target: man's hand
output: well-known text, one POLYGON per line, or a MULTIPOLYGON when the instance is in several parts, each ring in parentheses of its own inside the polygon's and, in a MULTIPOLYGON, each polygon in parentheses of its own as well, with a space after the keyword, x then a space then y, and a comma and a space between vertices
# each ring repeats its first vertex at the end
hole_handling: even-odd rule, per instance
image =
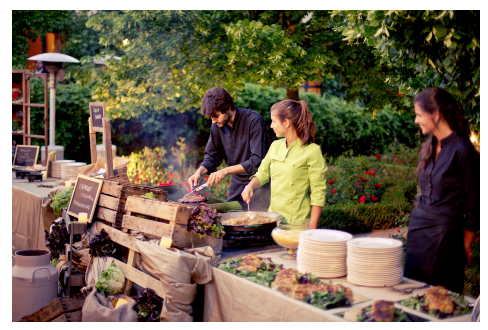
POLYGON ((192 191, 194 187, 198 186, 201 175, 199 171, 197 170, 192 176, 188 178, 188 182, 190 186, 190 188, 192 191))
POLYGON ((225 177, 228 173, 227 172, 227 168, 225 168, 210 174, 208 181, 207 179, 207 184, 210 188, 214 183, 216 184, 220 183, 225 177))

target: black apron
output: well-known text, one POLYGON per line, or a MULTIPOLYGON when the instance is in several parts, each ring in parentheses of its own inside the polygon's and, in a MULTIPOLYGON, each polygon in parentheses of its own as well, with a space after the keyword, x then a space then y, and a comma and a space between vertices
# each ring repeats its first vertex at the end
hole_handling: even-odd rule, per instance
POLYGON ((433 285, 440 285, 454 292, 462 293, 464 285, 464 270, 466 259, 464 247, 464 240, 463 229, 460 221, 453 220, 445 216, 433 214, 420 205, 412 212, 407 235, 407 244, 404 276, 416 280, 433 285))

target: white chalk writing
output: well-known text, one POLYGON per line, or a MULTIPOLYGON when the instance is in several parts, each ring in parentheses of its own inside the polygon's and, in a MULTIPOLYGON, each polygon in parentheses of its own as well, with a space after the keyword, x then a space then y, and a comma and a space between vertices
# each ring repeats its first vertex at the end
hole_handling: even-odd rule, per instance
POLYGON ((91 209, 90 205, 86 205, 79 202, 75 200, 72 202, 79 207, 82 208, 89 210, 91 209))

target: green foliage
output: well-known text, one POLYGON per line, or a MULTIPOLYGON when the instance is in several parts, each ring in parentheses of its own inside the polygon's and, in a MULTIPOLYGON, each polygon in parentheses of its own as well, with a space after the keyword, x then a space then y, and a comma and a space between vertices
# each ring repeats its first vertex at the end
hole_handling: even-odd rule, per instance
POLYGON ((389 229, 395 227, 396 219, 410 212, 411 208, 410 204, 403 199, 395 203, 388 203, 358 204, 328 205, 324 206, 318 224, 318 228, 338 229, 352 233, 369 232, 375 230, 389 229))
POLYGON ((467 110, 473 124, 479 126, 480 96, 480 10, 464 10, 460 11, 446 10, 441 11, 427 10, 423 11, 415 10, 376 10, 368 11, 351 10, 349 11, 334 11, 335 19, 341 23, 337 28, 345 37, 346 41, 362 41, 369 46, 374 47, 374 55, 380 59, 380 63, 392 69, 387 80, 399 86, 400 93, 413 95, 430 86, 436 86, 443 87, 456 97, 467 110))
MULTIPOLYGON (((373 117, 366 113, 364 108, 354 103, 349 103, 336 97, 319 96, 314 93, 302 93, 302 97, 308 104, 317 128, 315 143, 321 146, 324 155, 337 157, 346 151, 352 150, 356 154, 366 155, 386 151, 386 147, 395 141, 399 142, 411 147, 417 145, 416 136, 417 128, 412 114, 396 111, 388 104, 373 117)), ((271 87, 264 87, 254 84, 246 84, 244 90, 237 95, 235 102, 237 106, 252 109, 260 113, 268 124, 270 124, 270 106, 286 98, 286 93, 284 89, 275 89, 271 87)), ((277 138, 268 125, 267 132, 270 141, 277 138)))
POLYGON ((62 210, 68 208, 74 188, 74 186, 58 193, 53 196, 53 200, 51 204, 52 209, 53 207, 53 212, 57 215, 61 215, 62 210))
POLYGON ((39 36, 44 38, 46 33, 59 33, 66 36, 71 31, 72 23, 74 16, 74 11, 60 10, 12 10, 12 66, 24 69, 27 61, 29 45, 28 40, 35 41, 39 36))
POLYGON ((474 242, 472 247, 473 251, 473 258, 472 262, 466 265, 465 276, 465 280, 463 294, 468 295, 474 297, 478 297, 480 294, 480 230, 477 231, 477 237, 474 242))

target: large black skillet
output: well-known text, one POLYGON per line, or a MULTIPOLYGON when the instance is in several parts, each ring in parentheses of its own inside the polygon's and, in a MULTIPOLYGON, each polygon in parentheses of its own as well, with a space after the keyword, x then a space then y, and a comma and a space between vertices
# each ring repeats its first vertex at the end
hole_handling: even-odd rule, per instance
MULTIPOLYGON (((252 211, 249 213, 253 213, 259 215, 270 217, 276 219, 276 221, 268 223, 255 225, 241 225, 237 226, 227 225, 223 224, 224 231, 229 232, 252 231, 258 231, 275 228, 277 221, 282 219, 282 216, 280 214, 269 212, 260 212, 252 211)), ((221 214, 221 221, 224 222, 233 218, 247 217, 248 212, 233 212, 229 213, 225 213, 221 214)))

